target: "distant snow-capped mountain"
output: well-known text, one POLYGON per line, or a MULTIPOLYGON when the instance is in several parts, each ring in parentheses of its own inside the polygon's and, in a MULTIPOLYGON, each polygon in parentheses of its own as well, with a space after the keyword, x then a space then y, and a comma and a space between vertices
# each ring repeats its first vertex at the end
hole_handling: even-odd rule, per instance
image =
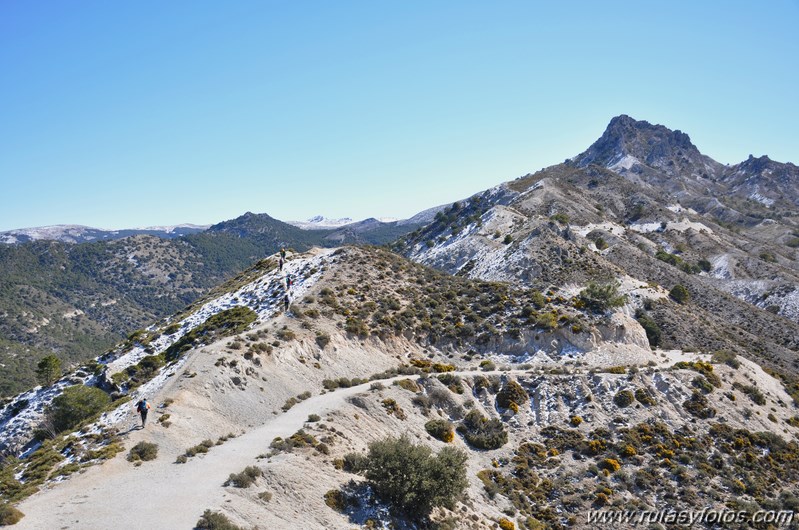
POLYGON ((317 215, 308 219, 305 221, 285 221, 289 224, 305 230, 322 229, 336 228, 350 224, 354 222, 353 218, 347 217, 334 219, 325 217, 321 215, 317 215))
POLYGON ((17 229, 0 232, 0 244, 15 244, 41 240, 50 240, 68 243, 82 243, 86 242, 115 240, 136 235, 152 235, 167 239, 176 238, 181 236, 205 231, 209 226, 187 224, 114 230, 101 229, 80 225, 56 225, 17 229))

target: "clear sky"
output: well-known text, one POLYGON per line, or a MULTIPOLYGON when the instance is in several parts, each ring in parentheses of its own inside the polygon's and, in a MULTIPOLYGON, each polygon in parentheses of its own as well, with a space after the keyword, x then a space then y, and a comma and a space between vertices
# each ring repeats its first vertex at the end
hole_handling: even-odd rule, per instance
POLYGON ((751 154, 799 164, 799 0, 740 1, 444 1, 127 1, 3 0, 0 11, 0 230, 54 224, 77 224, 113 228, 183 223, 210 224, 252 211, 291 221, 321 214, 331 217, 409 216, 428 207, 452 201, 576 155, 598 138, 613 115, 624 114, 687 132, 702 152, 723 163, 737 163, 751 154))

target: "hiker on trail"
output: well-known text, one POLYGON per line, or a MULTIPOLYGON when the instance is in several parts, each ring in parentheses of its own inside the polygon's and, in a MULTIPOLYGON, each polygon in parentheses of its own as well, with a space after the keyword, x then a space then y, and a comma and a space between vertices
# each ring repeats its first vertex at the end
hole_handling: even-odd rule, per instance
POLYGON ((281 260, 285 260, 286 256, 286 252, 284 248, 281 248, 280 252, 280 256, 281 260))
POLYGON ((146 399, 147 398, 142 398, 136 405, 136 410, 140 413, 142 422, 142 428, 144 428, 146 424, 147 415, 150 408, 150 406, 146 399))
POLYGON ((288 292, 293 285, 293 280, 291 275, 289 274, 287 274, 285 279, 286 283, 286 289, 288 292))
POLYGON ((279 270, 282 272, 283 267, 284 263, 284 259, 281 257, 279 261, 279 270))
POLYGON ((288 311, 290 303, 290 298, 288 293, 286 293, 284 297, 284 311, 288 311))

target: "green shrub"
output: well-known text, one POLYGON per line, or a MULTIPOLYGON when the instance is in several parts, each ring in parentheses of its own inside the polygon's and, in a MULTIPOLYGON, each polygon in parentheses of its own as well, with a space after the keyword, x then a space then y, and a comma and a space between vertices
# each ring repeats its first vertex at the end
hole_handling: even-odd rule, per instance
POLYGON ((752 385, 743 385, 737 382, 733 384, 733 387, 738 389, 745 393, 753 402, 759 405, 766 405, 766 398, 758 388, 752 385))
POLYGON ((353 473, 361 473, 366 469, 367 461, 367 457, 360 453, 351 452, 344 455, 342 468, 345 471, 353 473))
POLYGON ((307 422, 317 422, 321 420, 321 417, 317 414, 310 414, 307 419, 307 422))
POLYGON ((289 410, 295 405, 300 402, 299 401, 296 397, 292 397, 288 399, 287 400, 281 408, 284 412, 288 411, 289 410))
POLYGON ((635 317, 639 323, 644 329, 646 333, 648 341, 651 347, 657 347, 660 343, 662 333, 658 325, 649 315, 646 311, 639 309, 636 313, 635 317))
POLYGON ((242 306, 236 306, 211 316, 204 323, 199 325, 188 332, 166 350, 164 357, 168 362, 178 359, 186 351, 200 344, 209 344, 223 337, 234 335, 241 333, 257 319, 257 315, 252 309, 242 306))
POLYGON ((622 390, 617 392, 613 399, 614 403, 620 408, 624 408, 628 406, 634 402, 635 397, 632 391, 628 390, 622 390))
POLYGON ((636 400, 646 406, 653 406, 657 404, 657 402, 654 397, 650 395, 648 391, 642 388, 638 388, 635 392, 635 396, 636 400))
POLYGON ((448 372, 455 371, 456 367, 452 364, 438 363, 433 363, 431 367, 434 372, 439 373, 444 373, 448 372))
POLYGON ((149 461, 157 458, 158 448, 158 444, 141 441, 130 449, 127 459, 132 462, 141 461, 149 461))
POLYGON ((721 387, 721 380, 714 372, 712 364, 700 361, 690 362, 683 361, 675 363, 674 368, 679 369, 689 369, 697 372, 703 375, 709 383, 716 387, 721 387))
POLYGON ((462 384, 462 380, 459 376, 448 373, 445 373, 437 376, 438 380, 444 384, 448 389, 454 393, 459 394, 463 394, 464 388, 462 384))
POLYGON ((56 432, 62 432, 74 427, 104 410, 111 402, 110 397, 103 391, 95 387, 76 385, 65 389, 62 394, 54 399, 48 411, 47 416, 51 421, 56 432))
POLYGON ((288 329, 281 329, 276 332, 277 338, 283 341, 287 342, 296 339, 296 334, 292 330, 288 329))
POLYGON ((256 466, 248 466, 241 472, 236 474, 234 473, 230 474, 228 479, 224 485, 231 485, 238 488, 247 488, 254 484, 258 478, 262 476, 262 470, 256 466))
POLYGON ((523 405, 528 401, 529 397, 527 393, 521 385, 513 380, 509 380, 501 390, 497 393, 497 405, 503 408, 511 408, 511 403, 515 403, 518 406, 523 405))
POLYGON ((698 391, 694 390, 691 397, 683 403, 683 407, 691 414, 699 418, 704 419, 713 418, 716 414, 716 410, 708 405, 708 401, 704 394, 698 391))
POLYGON ((481 360, 479 367, 484 371, 495 371, 496 369, 496 365, 493 361, 489 360, 483 360, 482 362, 481 360))
POLYGON ((669 296, 675 301, 681 304, 684 304, 690 301, 690 293, 687 288, 682 285, 678 284, 671 289, 669 296))
POLYGON ((481 449, 497 449, 503 446, 507 441, 508 436, 507 431, 501 421, 494 419, 490 420, 482 415, 479 411, 473 408, 466 416, 456 430, 462 434, 467 442, 474 447, 481 449))
POLYGON ((469 484, 466 475, 466 462, 468 458, 465 452, 446 446, 434 457, 427 446, 413 444, 408 438, 402 437, 397 439, 388 438, 370 443, 366 467, 366 477, 378 497, 389 504, 397 511, 413 519, 421 519, 427 516, 434 507, 441 506, 451 508, 469 484))
POLYGON ((346 319, 345 327, 345 331, 363 338, 368 336, 370 331, 368 325, 362 320, 356 317, 350 317, 346 319))
POLYGON ((272 493, 268 491, 264 491, 257 494, 258 498, 262 501, 265 502, 269 502, 272 498, 272 493))
POLYGON ((611 473, 615 473, 617 471, 621 468, 621 464, 617 460, 610 458, 605 458, 598 463, 598 468, 606 470, 611 473))
POLYGON ((344 513, 349 504, 347 497, 339 490, 328 490, 324 495, 325 504, 329 507, 338 512, 344 513))
POLYGON ((711 363, 718 364, 726 364, 731 367, 735 369, 739 368, 741 364, 737 357, 736 353, 723 350, 720 350, 713 353, 711 357, 711 363))
POLYGON ((513 241, 513 237, 509 234, 508 234, 504 237, 503 242, 503 244, 509 244, 513 241))
POLYGON ((567 214, 563 213, 557 213, 551 216, 550 215, 550 220, 557 222, 561 224, 568 224, 570 220, 570 218, 567 214))
POLYGON ((226 515, 220 512, 213 512, 210 510, 205 510, 202 516, 195 525, 195 530, 243 530, 242 528, 233 524, 226 515))
POLYGON ((330 334, 320 332, 316 334, 316 342, 320 348, 324 349, 331 339, 330 338, 330 334))
POLYGON ((206 439, 199 444, 192 447, 186 450, 185 456, 192 457, 199 453, 203 454, 208 453, 209 449, 215 445, 217 445, 211 439, 206 439))
POLYGON ((508 519, 503 517, 499 519, 498 524, 500 528, 500 530, 515 530, 515 524, 511 521, 508 519))
POLYGON ((442 419, 434 419, 426 423, 425 426, 426 431, 433 437, 443 442, 448 443, 453 441, 454 437, 454 430, 453 426, 449 421, 442 419))
POLYGON ((537 315, 535 319, 535 325, 538 327, 550 330, 555 329, 558 327, 557 315, 552 312, 545 312, 537 315))
POLYGON ((700 375, 696 377, 692 380, 692 385, 700 390, 706 394, 711 393, 714 389, 713 385, 708 382, 706 378, 700 375))
POLYGON ((24 516, 24 514, 13 506, 9 504, 4 503, 0 503, 0 526, 8 526, 13 525, 20 521, 24 516))
POLYGON ((398 403, 394 399, 388 398, 382 401, 382 404, 386 411, 388 415, 393 415, 401 420, 405 420, 407 416, 404 411, 398 403))
POLYGON ((579 298, 587 308, 597 313, 602 313, 612 308, 621 306, 625 304, 627 299, 626 295, 622 295, 618 293, 619 283, 615 282, 602 283, 590 282, 586 288, 579 294, 579 298))
POLYGON ((410 379, 402 379, 394 382, 394 384, 404 389, 414 393, 417 393, 421 391, 420 387, 417 383, 410 379))

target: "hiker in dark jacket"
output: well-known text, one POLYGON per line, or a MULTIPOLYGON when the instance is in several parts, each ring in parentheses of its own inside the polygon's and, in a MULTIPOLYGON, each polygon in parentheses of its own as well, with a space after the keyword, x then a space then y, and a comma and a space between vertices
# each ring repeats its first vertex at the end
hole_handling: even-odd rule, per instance
POLYGON ((284 297, 284 311, 288 311, 290 303, 290 298, 288 293, 286 293, 284 297))
POLYGON ((142 398, 136 405, 136 409, 141 416, 142 424, 142 428, 144 428, 146 424, 147 415, 150 408, 150 406, 146 399, 147 398, 142 398))

